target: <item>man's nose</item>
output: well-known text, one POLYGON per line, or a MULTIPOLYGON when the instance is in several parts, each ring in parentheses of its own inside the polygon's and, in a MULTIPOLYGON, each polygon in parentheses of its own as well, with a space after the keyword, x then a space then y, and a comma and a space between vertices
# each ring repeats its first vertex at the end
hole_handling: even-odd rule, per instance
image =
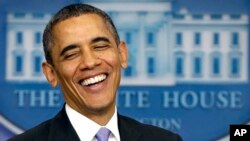
POLYGON ((101 61, 98 55, 92 51, 90 50, 86 51, 83 51, 80 62, 80 69, 91 69, 100 64, 101 62, 101 61))

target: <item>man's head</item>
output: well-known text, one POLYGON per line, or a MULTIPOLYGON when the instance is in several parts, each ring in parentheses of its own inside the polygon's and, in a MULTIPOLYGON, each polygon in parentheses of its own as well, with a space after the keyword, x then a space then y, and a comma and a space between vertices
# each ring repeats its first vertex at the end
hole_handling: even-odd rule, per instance
POLYGON ((121 74, 121 68, 126 68, 127 64, 127 48, 124 42, 120 41, 119 40, 116 30, 110 19, 105 13, 91 6, 82 4, 77 4, 66 7, 59 11, 49 24, 45 30, 44 37, 45 47, 45 52, 48 51, 51 58, 47 58, 47 62, 43 62, 43 71, 49 83, 54 87, 58 84, 60 85, 66 102, 67 104, 80 113, 88 117, 101 124, 105 124, 106 120, 112 116, 115 106, 116 93, 119 86, 121 74), (100 115, 105 115, 106 118, 99 119, 100 115), (64 17, 62 18, 54 18, 56 17, 64 17), (98 11, 97 13, 93 11, 98 11))
POLYGON ((51 49, 53 46, 54 40, 53 33, 53 29, 56 24, 60 22, 73 17, 77 17, 84 14, 95 14, 99 15, 107 26, 109 30, 113 35, 118 46, 120 39, 116 28, 110 17, 103 11, 97 8, 90 5, 84 4, 73 4, 68 6, 67 6, 62 9, 55 14, 47 25, 44 31, 43 38, 43 44, 46 61, 51 64, 52 64, 51 49))

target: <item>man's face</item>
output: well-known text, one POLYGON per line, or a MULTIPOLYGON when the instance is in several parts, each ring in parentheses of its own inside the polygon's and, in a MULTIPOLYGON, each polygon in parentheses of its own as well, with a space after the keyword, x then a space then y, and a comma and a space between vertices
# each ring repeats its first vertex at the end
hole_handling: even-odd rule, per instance
POLYGON ((127 66, 127 46, 122 42, 117 46, 115 39, 111 32, 108 30, 106 25, 98 15, 94 14, 88 14, 75 17, 73 17, 56 24, 53 29, 54 43, 51 54, 52 54, 53 66, 47 63, 43 64, 44 73, 52 86, 56 86, 58 82, 62 89, 66 103, 79 112, 85 115, 96 113, 101 111, 114 110, 115 104, 116 94, 120 81, 120 69, 127 66))

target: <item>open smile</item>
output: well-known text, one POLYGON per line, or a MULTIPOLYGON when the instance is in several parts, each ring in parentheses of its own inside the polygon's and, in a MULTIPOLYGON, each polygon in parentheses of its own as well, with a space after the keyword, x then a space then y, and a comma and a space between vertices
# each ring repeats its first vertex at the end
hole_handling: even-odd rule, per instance
POLYGON ((105 74, 101 74, 87 79, 85 79, 81 81, 80 82, 81 85, 84 86, 88 86, 93 85, 99 83, 103 81, 107 78, 107 75, 105 74))

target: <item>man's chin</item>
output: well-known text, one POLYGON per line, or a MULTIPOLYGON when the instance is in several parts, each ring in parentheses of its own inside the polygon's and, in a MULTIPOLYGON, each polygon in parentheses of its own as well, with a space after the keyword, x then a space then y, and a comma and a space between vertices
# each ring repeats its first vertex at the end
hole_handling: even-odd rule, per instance
POLYGON ((94 105, 90 107, 89 106, 89 111, 93 113, 94 114, 100 115, 101 114, 106 114, 106 113, 111 111, 113 109, 111 108, 115 108, 110 105, 112 104, 107 104, 105 105, 94 105))

